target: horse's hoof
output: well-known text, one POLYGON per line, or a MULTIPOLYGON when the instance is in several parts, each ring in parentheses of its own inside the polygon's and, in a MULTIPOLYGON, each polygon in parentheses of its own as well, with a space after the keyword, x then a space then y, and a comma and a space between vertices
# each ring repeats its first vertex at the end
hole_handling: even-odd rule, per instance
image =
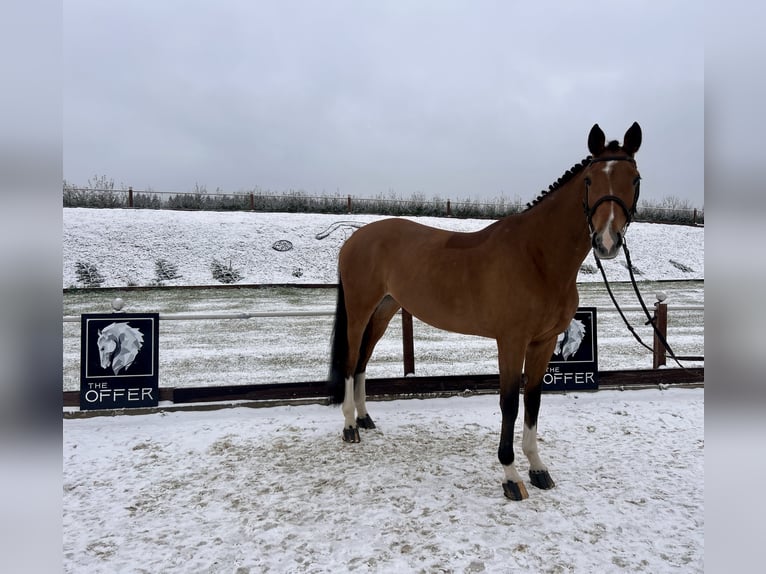
POLYGON ((528 494, 525 486, 523 482, 519 482, 515 483, 510 481, 508 481, 502 484, 505 496, 510 499, 516 501, 520 501, 528 498, 528 494))
POLYGON ((360 437, 359 433, 358 428, 354 427, 350 427, 348 428, 344 428, 342 437, 344 442, 355 443, 360 443, 360 437))
POLYGON ((357 424, 359 428, 370 429, 375 429, 376 427, 374 422, 367 413, 363 418, 357 418, 357 424))
POLYGON ((553 488, 555 485, 555 483, 547 470, 530 470, 529 473, 532 485, 545 490, 553 488))

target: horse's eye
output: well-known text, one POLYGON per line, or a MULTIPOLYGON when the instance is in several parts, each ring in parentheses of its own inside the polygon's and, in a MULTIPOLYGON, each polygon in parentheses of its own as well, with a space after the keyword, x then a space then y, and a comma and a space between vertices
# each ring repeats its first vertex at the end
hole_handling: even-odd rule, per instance
POLYGON ((642 177, 638 176, 634 179, 633 184, 635 186, 637 186, 639 183, 642 177))

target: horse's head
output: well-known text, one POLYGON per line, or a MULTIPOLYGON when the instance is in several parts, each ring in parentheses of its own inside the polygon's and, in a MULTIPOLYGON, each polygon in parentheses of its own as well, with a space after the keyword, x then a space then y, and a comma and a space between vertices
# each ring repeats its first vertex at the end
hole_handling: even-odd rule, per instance
POLYGON ((117 339, 109 330, 108 332, 109 326, 103 331, 99 330, 97 343, 100 356, 100 364, 103 369, 108 368, 111 364, 112 358, 117 347, 117 339))
POLYGON ((601 259, 610 259, 615 257, 623 242, 624 234, 635 212, 638 200, 640 176, 633 156, 641 146, 642 134, 640 126, 636 122, 626 131, 622 147, 615 140, 606 145, 605 134, 596 123, 591 130, 587 141, 592 157, 584 173, 585 183, 585 195, 584 206, 589 228, 594 254, 601 259))
POLYGON ((144 339, 140 330, 130 326, 126 321, 121 323, 112 323, 103 329, 98 331, 97 345, 99 350, 101 368, 106 369, 111 366, 115 376, 122 370, 127 369, 132 364, 143 345, 144 339))

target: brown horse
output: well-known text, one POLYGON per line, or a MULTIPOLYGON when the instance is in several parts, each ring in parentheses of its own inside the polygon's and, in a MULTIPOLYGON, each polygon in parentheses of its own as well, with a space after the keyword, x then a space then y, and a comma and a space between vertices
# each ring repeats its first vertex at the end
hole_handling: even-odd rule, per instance
POLYGON ((358 427, 375 428, 365 405, 365 370, 374 348, 395 313, 402 307, 427 324, 454 332, 493 338, 497 341, 502 422, 498 456, 504 470, 503 490, 508 498, 519 501, 529 496, 514 463, 513 435, 522 383, 524 388, 524 417, 522 449, 529 462, 531 484, 545 490, 555 484, 538 453, 537 426, 543 378, 558 337, 572 320, 579 302, 576 280, 580 266, 592 247, 596 256, 605 260, 616 256, 637 204, 640 178, 634 158, 642 139, 641 127, 636 122, 626 131, 622 147, 615 140, 607 144, 603 131, 595 124, 588 137, 589 156, 570 170, 521 213, 505 217, 474 233, 449 232, 402 219, 386 219, 363 226, 346 241, 339 254, 339 284, 330 373, 330 390, 333 402, 342 404, 344 418, 343 441, 360 442, 358 427))

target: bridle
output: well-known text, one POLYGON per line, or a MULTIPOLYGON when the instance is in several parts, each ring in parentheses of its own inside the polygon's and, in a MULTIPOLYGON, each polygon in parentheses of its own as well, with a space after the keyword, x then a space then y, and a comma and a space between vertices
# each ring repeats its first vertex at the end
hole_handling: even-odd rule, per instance
MULTIPOLYGON (((607 201, 615 202, 622 208, 626 216, 625 228, 629 225, 636 211, 640 188, 640 175, 634 181, 634 199, 630 207, 620 198, 614 195, 601 196, 591 207, 589 203, 589 194, 590 178, 585 176, 585 185, 584 209, 587 219, 590 232, 593 233, 592 217, 598 206, 607 201)), ((691 372, 682 365, 668 343, 665 337, 658 329, 653 316, 650 313, 641 295, 635 278, 631 259, 627 244, 623 239, 622 246, 626 259, 626 264, 634 291, 647 318, 646 324, 651 325, 658 338, 670 356, 684 371, 691 372)), ((638 342, 650 351, 654 352, 653 348, 645 343, 630 324, 618 303, 608 281, 605 270, 599 257, 595 257, 596 262, 604 281, 608 293, 614 305, 628 329, 638 342)), ((622 156, 608 156, 590 159, 590 164, 608 161, 630 161, 635 167, 636 163, 633 158, 622 156)))
MULTIPOLYGON (((617 203, 622 209, 626 217, 625 228, 630 224, 636 211, 640 190, 640 175, 634 181, 634 197, 632 205, 629 208, 626 203, 619 197, 615 195, 605 195, 596 200, 591 207, 589 200, 589 189, 591 182, 590 178, 585 176, 585 194, 583 206, 591 235, 594 231, 592 218, 597 208, 603 203, 609 201, 617 203)), ((606 156, 589 160, 591 165, 598 162, 619 161, 627 161, 636 166, 634 158, 622 156, 606 156)))

